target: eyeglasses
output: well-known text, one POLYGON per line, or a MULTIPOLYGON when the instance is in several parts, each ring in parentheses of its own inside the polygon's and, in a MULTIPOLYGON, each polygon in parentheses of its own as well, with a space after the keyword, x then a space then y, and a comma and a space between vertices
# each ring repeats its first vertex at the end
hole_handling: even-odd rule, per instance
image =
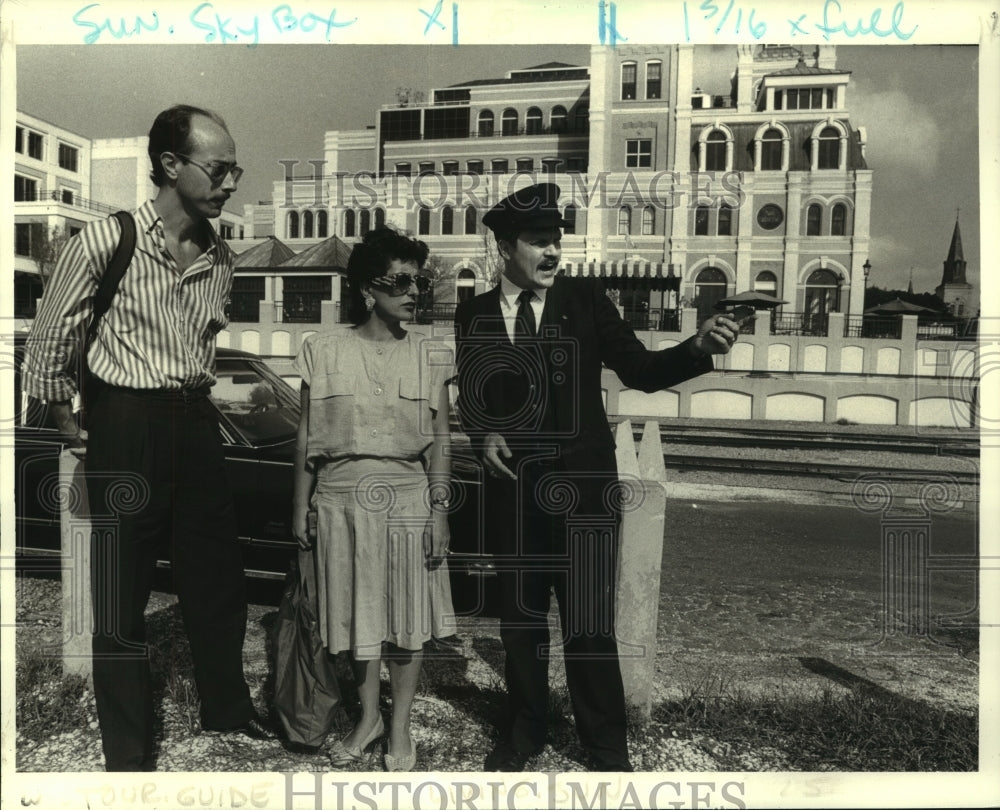
POLYGON ((205 164, 198 161, 185 154, 173 152, 176 156, 198 167, 204 171, 214 186, 219 186, 225 181, 226 177, 231 175, 234 184, 238 184, 244 172, 244 170, 235 163, 217 162, 213 162, 210 164, 205 164))
POLYGON ((427 276, 412 275, 408 273, 398 273, 370 279, 369 284, 394 296, 404 295, 409 291, 412 285, 416 285, 418 293, 424 293, 430 289, 430 280, 427 276))

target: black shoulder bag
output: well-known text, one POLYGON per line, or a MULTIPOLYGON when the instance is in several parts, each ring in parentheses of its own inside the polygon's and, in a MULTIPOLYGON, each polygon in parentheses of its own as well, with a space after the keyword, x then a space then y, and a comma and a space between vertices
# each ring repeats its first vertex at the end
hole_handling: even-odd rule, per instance
POLYGON ((81 360, 80 390, 82 410, 85 419, 88 394, 91 397, 100 381, 91 374, 87 362, 87 358, 91 344, 96 338, 99 323, 110 307, 121 281, 133 258, 137 240, 135 219, 130 212, 118 211, 113 216, 118 219, 121 227, 121 233, 118 244, 109 260, 94 297, 92 317, 86 333, 81 360))

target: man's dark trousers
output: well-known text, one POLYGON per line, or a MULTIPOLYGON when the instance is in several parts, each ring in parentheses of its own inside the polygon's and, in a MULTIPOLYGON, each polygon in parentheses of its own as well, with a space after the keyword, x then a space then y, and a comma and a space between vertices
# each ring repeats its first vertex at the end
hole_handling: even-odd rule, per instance
POLYGON ((488 480, 486 498, 491 547, 495 548, 501 598, 501 636, 505 650, 505 679, 508 687, 507 736, 514 749, 530 754, 545 744, 549 696, 548 647, 561 639, 550 632, 547 617, 553 590, 558 604, 567 681, 579 738, 597 766, 604 770, 619 771, 629 767, 625 702, 614 627, 616 568, 620 519, 613 496, 616 478, 607 474, 579 476, 565 470, 557 459, 531 460, 516 451, 512 460, 519 481, 488 480))
POLYGON ((153 705, 144 618, 158 551, 168 543, 174 584, 191 650, 204 728, 233 729, 250 719, 252 707, 241 664, 247 612, 241 553, 236 534, 235 513, 218 432, 216 411, 207 398, 138 392, 101 385, 88 403, 88 447, 86 465, 91 515, 95 522, 91 566, 95 629, 93 640, 93 678, 107 771, 151 770, 153 766, 153 705), (102 517, 111 518, 103 531, 102 517))

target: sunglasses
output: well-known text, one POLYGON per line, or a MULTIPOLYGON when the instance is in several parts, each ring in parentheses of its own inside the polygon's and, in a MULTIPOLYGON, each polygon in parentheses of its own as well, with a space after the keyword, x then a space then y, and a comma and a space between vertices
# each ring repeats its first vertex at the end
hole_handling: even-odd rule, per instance
POLYGON ((219 186, 224 182, 227 176, 231 175, 234 185, 238 183, 244 172, 244 170, 235 163, 217 162, 206 164, 196 160, 185 154, 175 152, 174 154, 186 162, 194 165, 201 169, 207 175, 214 186, 219 186))
POLYGON ((408 273, 398 273, 396 274, 383 276, 371 279, 368 283, 373 287, 386 292, 391 295, 398 296, 406 294, 415 283, 418 293, 424 293, 430 289, 430 280, 427 276, 412 275, 408 273))

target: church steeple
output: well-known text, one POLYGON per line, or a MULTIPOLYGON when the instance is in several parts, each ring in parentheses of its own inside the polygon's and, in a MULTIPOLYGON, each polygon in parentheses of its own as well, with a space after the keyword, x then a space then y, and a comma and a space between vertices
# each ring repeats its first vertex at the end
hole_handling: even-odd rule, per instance
POLYGON ((959 222, 957 216, 947 258, 944 262, 944 270, 941 284, 966 284, 965 272, 967 263, 964 258, 959 222))
POLYGON ((972 285, 966 281, 966 260, 964 259, 958 215, 956 213, 956 220, 947 258, 943 264, 943 272, 942 281, 935 290, 935 294, 942 300, 950 312, 959 317, 964 316, 967 306, 971 305, 972 285))

